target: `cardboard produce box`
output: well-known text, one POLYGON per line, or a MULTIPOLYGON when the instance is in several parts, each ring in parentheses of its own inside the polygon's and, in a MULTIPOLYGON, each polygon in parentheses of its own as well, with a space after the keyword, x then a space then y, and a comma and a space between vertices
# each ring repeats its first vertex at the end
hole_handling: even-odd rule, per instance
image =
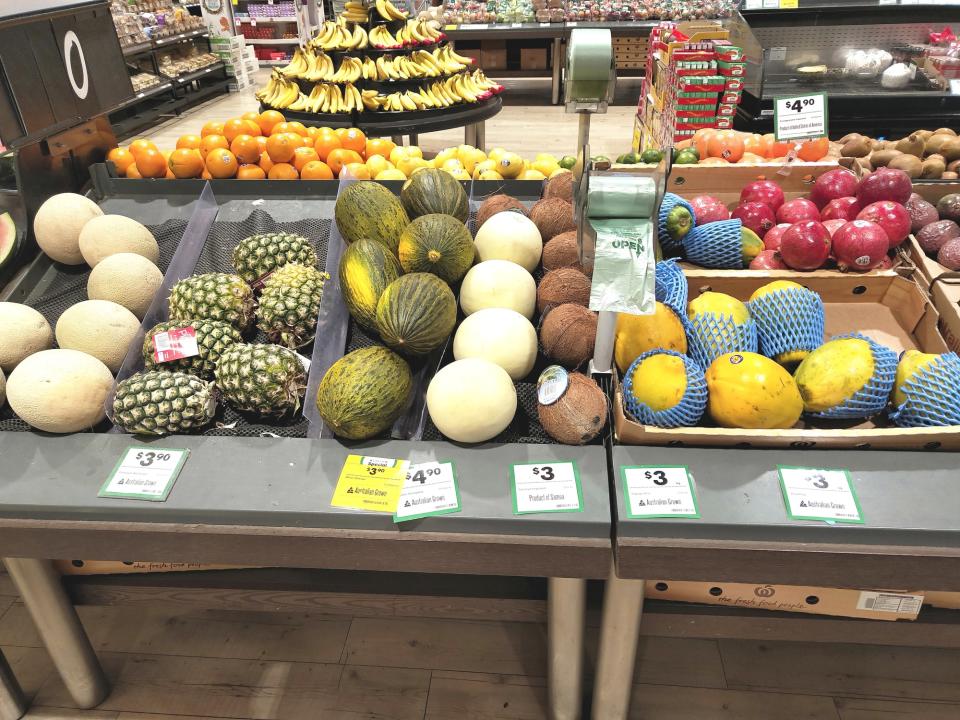
POLYGON ((539 70, 547 68, 547 48, 522 48, 520 52, 521 69, 528 70, 539 70))
MULTIPOLYGON (((881 417, 856 424, 802 419, 794 428, 773 430, 712 427, 707 415, 696 427, 661 428, 639 424, 626 415, 621 388, 618 382, 615 386, 614 419, 617 441, 626 445, 676 445, 726 447, 883 449, 960 450, 960 427, 897 428, 881 417)), ((849 332, 859 332, 899 353, 912 348, 932 353, 947 352, 947 345, 938 328, 940 317, 926 293, 915 281, 895 275, 855 275, 836 273, 796 274, 791 279, 820 294, 825 306, 825 334, 827 339, 849 332)), ((770 277, 756 271, 721 271, 712 276, 705 274, 687 278, 691 300, 707 289, 725 293, 744 301, 758 288, 770 281, 770 277)))
POLYGON ((58 572, 62 575, 92 575, 176 572, 241 569, 250 566, 232 565, 220 565, 197 563, 137 562, 76 560, 58 560, 53 562, 58 572))
MULTIPOLYGON (((950 272, 947 268, 926 254, 912 235, 905 245, 913 262, 922 274, 929 286, 932 281, 944 273, 950 272)), ((913 188, 915 192, 934 205, 943 197, 950 194, 960 193, 960 182, 952 181, 927 181, 923 182, 914 182, 913 188)))
POLYGON ((507 65, 507 55, 506 42, 502 40, 483 40, 481 44, 480 55, 480 66, 487 70, 506 69, 507 65))

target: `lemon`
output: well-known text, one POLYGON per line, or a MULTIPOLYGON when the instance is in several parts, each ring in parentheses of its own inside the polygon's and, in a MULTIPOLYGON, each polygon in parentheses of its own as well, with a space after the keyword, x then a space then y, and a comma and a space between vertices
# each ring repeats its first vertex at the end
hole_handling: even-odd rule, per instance
POLYGON ((498 160, 496 169, 504 178, 511 179, 517 178, 524 170, 524 160, 514 153, 506 153, 498 160))
POLYGON ((478 178, 481 173, 492 171, 496 171, 497 162, 491 159, 487 159, 476 164, 472 172, 474 179, 478 178))
POLYGON ((488 153, 488 159, 493 160, 494 162, 498 162, 508 153, 505 149, 498 147, 496 147, 488 153))
POLYGON ((377 174, 374 179, 378 181, 389 180, 405 180, 406 176, 399 170, 395 168, 388 168, 377 174))
POLYGON ((451 172, 458 170, 465 170, 463 164, 455 157, 449 158, 437 166, 440 169, 451 172))
POLYGON ((535 162, 546 161, 559 165, 559 160, 553 155, 549 153, 538 153, 535 157, 535 162))
POLYGON ((409 155, 416 157, 422 158, 423 154, 422 150, 417 146, 408 146, 407 149, 409 155))
POLYGON ((746 323, 750 316, 749 310, 744 303, 728 294, 710 291, 706 291, 688 303, 688 318, 692 319, 701 314, 711 313, 716 315, 732 317, 734 322, 739 325, 746 323))
POLYGON ((402 157, 396 165, 398 170, 408 177, 410 177, 416 170, 428 167, 430 166, 424 159, 413 156, 405 156, 407 157, 402 157))
POLYGON ((452 175, 455 179, 460 180, 471 180, 471 176, 463 168, 447 169, 445 168, 444 170, 452 175))
POLYGON ((829 341, 811 352, 797 367, 794 376, 804 402, 805 412, 822 412, 844 403, 867 384, 874 374, 875 366, 872 350, 868 342, 857 338, 843 338, 829 341))
POLYGON ((531 168, 541 173, 547 178, 557 170, 561 169, 558 163, 554 160, 541 159, 537 159, 531 164, 531 168))
POLYGON ((548 178, 552 178, 558 175, 565 173, 570 173, 571 170, 562 167, 558 167, 555 171, 548 176, 548 178))
POLYGON ((794 378, 780 365, 774 361, 756 353, 743 352, 723 354, 713 362, 705 374, 708 390, 707 410, 711 418, 721 427, 756 429, 783 429, 792 427, 799 419, 803 411, 804 403, 794 378))
POLYGON ((443 167, 444 163, 451 159, 456 160, 459 164, 458 155, 458 147, 452 147, 441 150, 435 157, 433 161, 435 167, 439 168, 443 167))
POLYGON ((546 179, 546 176, 542 173, 534 169, 530 169, 524 171, 519 175, 517 179, 522 180, 537 180, 541 181, 546 179))
POLYGON ((393 165, 398 166, 402 160, 412 156, 411 150, 412 148, 404 146, 396 146, 390 153, 389 160, 393 165))
POLYGON ((367 159, 366 166, 370 173, 371 177, 375 177, 385 170, 396 168, 393 164, 381 155, 374 155, 367 159))
POLYGON ((504 179, 499 173, 493 170, 488 170, 480 173, 475 179, 482 180, 491 180, 500 181, 504 179))
POLYGON ((910 380, 915 373, 925 368, 939 358, 939 354, 922 353, 914 348, 903 353, 897 366, 896 376, 892 399, 895 407, 901 406, 907 399, 903 386, 910 380))
POLYGON ((686 336, 680 320, 672 310, 662 303, 657 301, 654 314, 648 315, 634 315, 623 313, 618 314, 615 331, 614 349, 615 361, 621 372, 626 372, 633 360, 646 351, 656 349, 670 349, 685 354, 687 350, 686 336))
POLYGON ((633 368, 632 377, 632 392, 637 401, 647 406, 655 412, 667 410, 679 404, 685 395, 687 387, 686 367, 682 358, 664 353, 649 356, 633 368))

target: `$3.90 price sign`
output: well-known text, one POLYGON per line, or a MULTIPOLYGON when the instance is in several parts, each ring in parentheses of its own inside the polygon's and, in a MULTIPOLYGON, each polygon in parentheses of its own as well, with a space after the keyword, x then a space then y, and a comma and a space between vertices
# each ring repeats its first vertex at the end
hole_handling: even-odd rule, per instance
POLYGON ((859 502, 848 471, 844 469, 824 469, 783 466, 777 466, 784 501, 788 517, 795 520, 812 520, 860 524, 864 522, 859 502))
POLYGON ((582 490, 578 469, 575 462, 569 461, 556 462, 528 463, 515 464, 511 466, 511 492, 515 514, 547 513, 558 512, 579 512, 583 510, 582 490))
POLYGON ((431 516, 455 513, 461 511, 460 500, 453 463, 449 461, 430 461, 410 465, 406 480, 403 485, 394 517, 394 522, 402 522, 431 516))
POLYGON ((331 506, 367 511, 392 513, 396 510, 401 491, 409 466, 408 460, 355 455, 351 454, 345 459, 331 502, 331 506))
POLYGON ((621 474, 627 517, 633 519, 656 518, 700 518, 693 481, 686 466, 622 466, 621 474))
POLYGON ((804 140, 826 136, 828 132, 828 121, 827 98, 825 92, 800 96, 780 97, 774 99, 774 132, 777 141, 804 140))
POLYGON ((162 502, 166 500, 181 470, 189 455, 189 450, 145 447, 132 447, 127 449, 98 493, 98 497, 111 498, 121 498, 162 502))

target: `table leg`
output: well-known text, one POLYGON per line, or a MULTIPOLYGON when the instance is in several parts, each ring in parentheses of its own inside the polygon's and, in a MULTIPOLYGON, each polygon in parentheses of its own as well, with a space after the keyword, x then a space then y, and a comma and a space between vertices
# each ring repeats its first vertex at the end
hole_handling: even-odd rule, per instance
POLYGON ((474 125, 475 143, 475 147, 485 151, 485 121, 480 121, 474 125))
POLYGON ((558 37, 553 40, 552 57, 552 102, 554 105, 559 104, 561 95, 560 91, 562 70, 565 61, 563 55, 563 40, 558 37))
POLYGON ((581 714, 586 595, 586 580, 575 578, 548 578, 548 643, 550 716, 552 720, 579 720, 581 714))
POLYGON ((476 140, 475 135, 475 126, 472 124, 468 124, 464 126, 464 144, 473 146, 475 147, 476 140))
POLYGON ((94 708, 108 695, 108 685, 99 662, 73 606, 63 588, 60 578, 49 560, 15 558, 5 558, 4 563, 64 683, 74 700, 81 709, 94 708))
POLYGON ((605 589, 592 710, 592 717, 607 720, 625 720, 628 715, 637 645, 644 595, 644 582, 640 580, 627 580, 616 577, 615 569, 612 565, 605 589))
POLYGON ((0 651, 0 720, 18 720, 26 713, 27 705, 21 689, 4 655, 0 651))
POLYGON ((418 134, 412 132, 409 136, 409 144, 412 146, 417 146, 418 144, 418 134))
POLYGON ((398 146, 403 146, 404 144, 403 135, 395 135, 390 138, 394 144, 398 146))

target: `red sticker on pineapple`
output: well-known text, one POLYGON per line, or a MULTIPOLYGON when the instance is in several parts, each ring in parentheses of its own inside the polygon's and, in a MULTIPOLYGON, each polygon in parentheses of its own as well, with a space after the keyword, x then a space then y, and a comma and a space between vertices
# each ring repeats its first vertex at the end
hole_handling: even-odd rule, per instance
POLYGON ((189 326, 158 333, 153 337, 154 349, 154 358, 156 362, 161 363, 199 355, 199 350, 194 327, 189 326))

